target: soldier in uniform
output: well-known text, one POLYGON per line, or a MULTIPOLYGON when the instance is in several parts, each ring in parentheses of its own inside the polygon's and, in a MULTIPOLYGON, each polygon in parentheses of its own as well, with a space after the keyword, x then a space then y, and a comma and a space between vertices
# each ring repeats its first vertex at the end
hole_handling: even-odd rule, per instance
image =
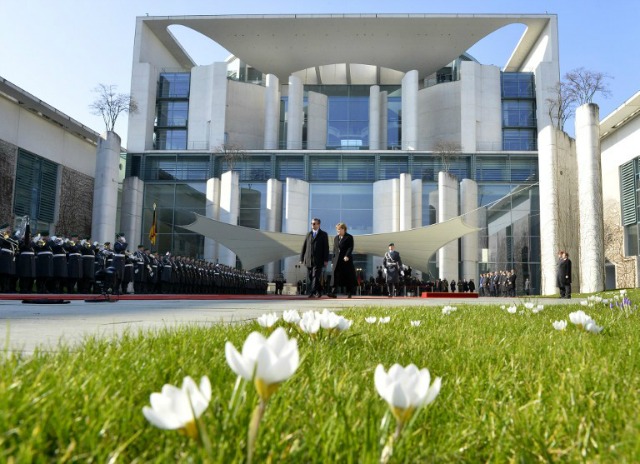
POLYGON ((134 260, 133 264, 134 274, 134 291, 137 295, 143 293, 144 286, 146 281, 146 266, 147 262, 146 255, 144 252, 144 246, 141 244, 139 244, 136 251, 132 255, 134 260))
POLYGON ((18 243, 15 239, 11 237, 12 230, 9 224, 5 224, 0 227, 0 292, 6 293, 9 292, 15 292, 16 266, 16 254, 18 251, 18 243))
POLYGON ((82 261, 81 244, 80 245, 78 234, 72 233, 69 239, 65 243, 65 249, 67 253, 68 274, 67 281, 67 293, 76 293, 76 285, 78 292, 80 289, 80 284, 79 283, 83 277, 82 271, 83 271, 82 261))
POLYGON ((23 235, 19 241, 19 247, 20 255, 17 262, 18 263, 17 272, 20 280, 19 285, 21 293, 32 293, 34 280, 36 276, 35 254, 33 246, 29 222, 29 218, 27 217, 23 235))
POLYGON ((117 292, 120 293, 120 289, 123 281, 125 265, 125 252, 128 245, 125 236, 122 232, 118 234, 116 234, 116 240, 113 247, 114 254, 113 255, 113 264, 112 264, 115 269, 116 275, 116 284, 117 292))
POLYGON ((53 255, 52 263, 53 265, 53 276, 50 282, 50 286, 49 290, 53 293, 62 293, 66 285, 66 281, 68 276, 68 268, 66 251, 64 248, 64 241, 61 237, 53 236, 50 241, 50 245, 53 255))
POLYGON ((34 250, 36 254, 36 288, 38 293, 50 293, 51 283, 53 276, 53 255, 49 233, 47 230, 42 230, 34 239, 34 250))
POLYGON ((92 286, 95 279, 96 256, 96 252, 95 248, 91 242, 90 237, 86 236, 80 243, 81 262, 82 270, 82 276, 79 285, 79 293, 92 293, 92 286))

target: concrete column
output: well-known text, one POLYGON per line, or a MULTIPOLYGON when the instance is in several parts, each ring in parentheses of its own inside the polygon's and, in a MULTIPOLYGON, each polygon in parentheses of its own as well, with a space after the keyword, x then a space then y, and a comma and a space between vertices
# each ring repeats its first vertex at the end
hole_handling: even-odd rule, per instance
MULTIPOLYGON (((274 178, 267 180, 266 217, 266 231, 281 232, 282 216, 282 182, 274 178)), ((275 261, 267 264, 265 267, 265 273, 268 277, 269 281, 273 281, 276 276, 280 272, 279 261, 275 261)))
MULTIPOLYGON (((399 231, 400 223, 399 217, 400 213, 400 179, 387 179, 374 182, 373 187, 373 198, 377 199, 374 203, 373 214, 373 233, 378 233, 395 232, 399 231)), ((372 268, 374 276, 377 268, 382 265, 382 257, 387 250, 386 247, 380 251, 380 257, 376 256, 372 257, 372 268)))
POLYGON ((369 111, 369 150, 379 150, 381 146, 380 141, 380 88, 378 85, 370 86, 369 111))
POLYGON ((191 75, 188 121, 188 149, 198 149, 213 150, 225 143, 227 96, 227 90, 228 84, 226 63, 214 63, 206 66, 197 66, 191 69, 191 75))
POLYGON ((115 232, 117 211, 118 189, 120 155, 121 139, 114 131, 108 131, 104 137, 100 137, 97 145, 95 174, 92 219, 92 230, 91 237, 102 244, 107 241, 113 242, 115 238, 115 232))
POLYGON ((125 236, 130 243, 130 251, 133 251, 135 246, 142 241, 142 219, 144 188, 144 182, 136 176, 124 178, 123 185, 121 208, 121 231, 125 233, 125 236))
POLYGON ((578 191, 580 219, 580 293, 590 293, 603 291, 605 279, 604 268, 604 241, 603 218, 602 183, 599 114, 599 107, 595 104, 589 103, 577 108, 575 117, 576 151, 578 171, 578 191))
POLYGON ((302 149, 302 138, 304 117, 303 110, 303 85, 301 79, 293 75, 289 77, 287 121, 287 149, 302 149))
POLYGON ((385 150, 388 148, 388 121, 387 117, 388 109, 388 91, 380 92, 380 149, 385 150))
POLYGON ((327 122, 328 100, 328 96, 312 91, 308 92, 307 121, 307 149, 325 150, 327 143, 327 122))
POLYGON ((280 103, 279 80, 274 74, 267 74, 266 78, 265 97, 265 106, 264 149, 269 150, 278 150, 279 115, 280 109, 280 103))
MULTIPOLYGON (((220 214, 220 197, 221 183, 219 178, 211 178, 207 180, 206 187, 206 200, 205 213, 206 217, 217 220, 219 220, 220 214)), ((214 262, 219 259, 218 246, 215 240, 205 237, 204 242, 204 256, 205 260, 214 262)))
MULTIPOLYGON (((221 177, 220 200, 220 221, 230 224, 237 225, 238 223, 240 200, 239 172, 227 171, 221 177)), ((219 243, 219 262, 235 268, 236 264, 236 254, 219 243)))
MULTIPOLYGON (((286 191, 285 198, 285 206, 283 224, 283 232, 293 234, 305 234, 310 230, 309 211, 310 184, 305 181, 291 178, 287 178, 285 187, 286 191)), ((286 258, 284 269, 286 282, 296 282, 306 278, 306 268, 295 268, 299 261, 299 255, 286 258)), ((322 228, 326 231, 327 224, 322 224, 322 228)), ((300 249, 302 249, 302 238, 300 244, 300 249)))
POLYGON ((411 182, 412 190, 412 219, 411 228, 417 228, 422 227, 422 203, 423 185, 421 179, 416 179, 411 182))
MULTIPOLYGON (((458 216, 458 182, 455 176, 447 172, 440 171, 438 177, 438 197, 439 201, 438 218, 439 223, 458 216)), ((458 279, 458 264, 459 260, 458 253, 458 241, 454 240, 438 250, 439 272, 440 279, 445 279, 449 280, 453 278, 458 279)))
POLYGON ((153 124, 156 114, 156 106, 157 84, 158 77, 157 70, 149 63, 142 63, 133 61, 130 94, 138 104, 138 111, 128 114, 128 129, 127 148, 130 153, 141 152, 153 149, 153 139, 154 129, 153 124))
POLYGON ((402 231, 412 229, 412 186, 411 175, 407 173, 401 173, 399 180, 399 230, 402 231))
POLYGON ((417 132, 418 110, 418 70, 413 70, 406 73, 402 80, 402 150, 415 150, 417 147, 417 132))
MULTIPOLYGON (((465 280, 473 279, 476 284, 478 283, 478 243, 479 239, 477 231, 466 235, 461 238, 462 268, 462 278, 465 280)), ((479 223, 478 216, 478 187, 476 182, 470 179, 463 179, 460 184, 460 194, 461 212, 464 217, 464 221, 471 226, 478 227, 479 223)))

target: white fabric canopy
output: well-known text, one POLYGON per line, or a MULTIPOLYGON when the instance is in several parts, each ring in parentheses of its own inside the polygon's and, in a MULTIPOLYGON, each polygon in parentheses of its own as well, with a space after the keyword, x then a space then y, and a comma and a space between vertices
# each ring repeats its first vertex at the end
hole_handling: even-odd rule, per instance
MULTIPOLYGON (((214 240, 234 252, 241 261, 244 269, 251 269, 273 261, 300 254, 306 234, 291 234, 265 231, 246 227, 228 224, 195 213, 196 221, 182 227, 214 240)), ((464 223, 462 215, 441 223, 404 231, 354 236, 355 247, 354 253, 381 256, 388 250, 389 243, 393 242, 400 253, 404 264, 426 273, 429 258, 442 246, 467 234, 479 230, 464 223)), ((330 237, 334 235, 335 230, 328 230, 330 237)))

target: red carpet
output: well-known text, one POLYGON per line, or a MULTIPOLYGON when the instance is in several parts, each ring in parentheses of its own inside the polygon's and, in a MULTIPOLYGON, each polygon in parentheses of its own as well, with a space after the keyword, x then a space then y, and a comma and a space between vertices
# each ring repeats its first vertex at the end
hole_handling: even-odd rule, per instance
POLYGON ((461 293, 439 292, 421 292, 421 298, 478 298, 478 293, 461 293))

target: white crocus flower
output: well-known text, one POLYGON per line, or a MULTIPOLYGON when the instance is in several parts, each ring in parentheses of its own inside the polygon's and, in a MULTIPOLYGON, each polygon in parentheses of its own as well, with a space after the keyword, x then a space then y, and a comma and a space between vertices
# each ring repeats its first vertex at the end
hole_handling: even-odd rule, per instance
POLYGON ((624 295, 623 296, 627 294, 627 290, 625 289, 621 289, 620 291, 620 295, 624 295))
POLYGON ((261 327, 270 328, 278 321, 279 317, 275 312, 273 313, 266 313, 261 316, 257 318, 257 321, 261 327))
POLYGON ((349 329, 354 321, 344 318, 343 316, 339 316, 339 319, 337 328, 339 331, 343 331, 349 329))
POLYGON ((297 310, 285 310, 283 313, 283 320, 288 323, 294 324, 298 324, 301 318, 297 310))
POLYGON ((553 326, 555 330, 561 331, 565 330, 567 326, 567 322, 565 320, 557 321, 557 320, 553 322, 553 326))
POLYGON ((371 317, 367 317, 365 318, 365 322, 372 324, 376 322, 377 320, 377 318, 372 316, 371 317))
POLYGON ((388 317, 380 317, 379 319, 379 323, 381 324, 385 324, 390 322, 390 316, 386 316, 388 317))
POLYGON ((276 391, 280 384, 292 376, 299 366, 299 355, 296 338, 288 339, 285 330, 278 326, 268 339, 258 332, 253 332, 246 338, 241 355, 230 341, 225 343, 225 353, 227 362, 234 372, 246 380, 253 380, 259 396, 265 401, 276 391))
POLYGON ((410 321, 410 323, 412 327, 416 327, 420 326, 421 322, 420 320, 416 320, 414 321, 410 321))
POLYGON ((442 313, 443 315, 447 315, 457 310, 457 307, 452 307, 454 306, 447 305, 442 308, 442 313))
POLYGON ((313 311, 308 311, 303 314, 299 323, 300 328, 306 333, 313 334, 317 333, 320 328, 320 323, 319 314, 313 311))
POLYGON ((584 329, 588 332, 595 333, 597 334, 603 331, 603 327, 597 325, 594 320, 588 320, 584 326, 584 329))
POLYGON ((336 314, 326 309, 325 308, 321 314, 320 313, 319 319, 321 328, 329 330, 333 329, 337 327, 339 323, 339 316, 336 314))
POLYGON ((514 305, 507 307, 507 311, 511 314, 515 314, 517 311, 517 307, 514 305))
POLYGON ((163 386, 161 393, 151 393, 150 398, 151 407, 145 405, 142 410, 145 417, 152 425, 165 430, 178 430, 193 438, 198 438, 198 430, 195 422, 207 408, 211 399, 211 385, 207 376, 202 376, 199 388, 191 377, 187 376, 183 381, 181 389, 169 384, 163 386))
POLYGON ((425 368, 419 369, 412 363, 405 368, 395 363, 387 373, 381 363, 375 370, 374 381, 376 389, 380 395, 389 405, 399 423, 406 423, 417 409, 430 403, 436 398, 439 393, 441 385, 441 377, 437 377, 430 386, 431 380, 429 370, 425 368))
POLYGON ((569 314, 569 318, 572 323, 583 328, 585 328, 587 323, 593 319, 581 310, 578 311, 569 314))
POLYGON ((530 302, 525 302, 527 303, 524 303, 525 308, 529 309, 533 309, 534 307, 534 303, 530 302))
POLYGON ((581 300, 580 303, 582 306, 586 306, 588 305, 588 301, 586 300, 581 300))

